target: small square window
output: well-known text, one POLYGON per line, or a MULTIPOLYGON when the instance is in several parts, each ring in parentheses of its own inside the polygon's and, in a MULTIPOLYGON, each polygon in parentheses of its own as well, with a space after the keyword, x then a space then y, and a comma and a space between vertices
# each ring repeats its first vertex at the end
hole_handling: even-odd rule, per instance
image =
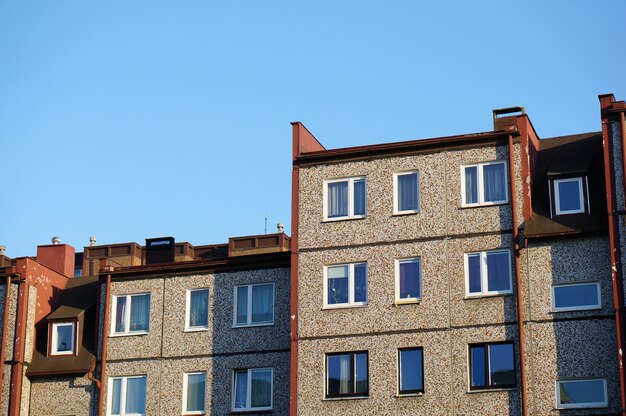
POLYGON ((554 312, 575 311, 597 309, 601 308, 600 287, 599 283, 595 282, 583 283, 556 285, 552 287, 552 308, 554 312))
POLYGON ((252 285, 235 286, 234 291, 234 326, 250 326, 271 325, 274 321, 274 284, 256 284, 252 285))
POLYGON ((351 263, 341 265, 325 266, 324 271, 324 307, 328 308, 365 305, 367 304, 367 263, 351 263))
POLYGON ((205 414, 206 390, 206 372, 195 372, 191 373, 185 373, 183 383, 183 414, 188 415, 205 414))
POLYGON ((409 214, 419 212, 419 175, 418 171, 394 173, 394 214, 409 214))
POLYGON ((146 400, 147 378, 144 374, 143 376, 133 376, 113 377, 109 378, 108 411, 107 415, 114 416, 146 416, 146 400))
POLYGON ((516 378, 514 352, 514 347, 512 342, 501 342, 499 343, 475 344, 469 346, 470 372, 470 389, 473 390, 499 388, 510 388, 516 386, 516 378))
POLYGON ((326 354, 326 398, 332 398, 368 396, 368 354, 366 350, 359 352, 333 353, 326 354))
POLYGON ((232 411, 236 412, 243 411, 259 411, 272 409, 273 395, 273 369, 269 368, 260 368, 258 369, 244 369, 234 371, 232 411))
POLYGON ((586 211, 585 207, 586 183, 580 176, 576 178, 560 179, 553 180, 554 202, 555 215, 562 215, 582 213, 586 211))
POLYGON ((332 180, 328 180, 324 182, 324 220, 333 220, 357 218, 362 218, 366 216, 366 182, 365 177, 355 177, 353 178, 348 178, 332 180))
POLYGON ((500 204, 508 202, 507 181, 507 163, 503 161, 490 162, 461 166, 463 180, 461 181, 462 195, 462 206, 468 207, 475 206, 500 204))
POLYGON ((406 348, 398 350, 398 375, 399 379, 398 383, 399 387, 399 394, 402 395, 418 394, 424 392, 423 367, 423 352, 422 348, 406 348))
POLYGON ((203 289, 186 290, 186 305, 185 328, 186 331, 195 331, 208 329, 209 308, 208 309, 209 299, 209 289, 203 289))
POLYGON ((422 296, 422 283, 420 258, 412 258, 408 259, 395 260, 396 290, 396 303, 402 303, 415 302, 421 300, 422 296))
POLYGON ((466 292, 468 296, 505 294, 512 293, 510 250, 494 250, 474 253, 465 253, 466 292))
POLYGON ((608 406, 607 383, 606 379, 588 379, 584 380, 556 381, 556 406, 558 409, 581 408, 600 408, 608 406))
POLYGON ((51 324, 50 355, 71 355, 75 354, 77 323, 78 322, 75 321, 71 322, 55 322, 51 324))
POLYGON ((111 331, 112 335, 122 335, 145 334, 149 332, 150 312, 150 294, 134 294, 132 295, 123 295, 113 296, 112 317, 111 321, 113 324, 111 331))

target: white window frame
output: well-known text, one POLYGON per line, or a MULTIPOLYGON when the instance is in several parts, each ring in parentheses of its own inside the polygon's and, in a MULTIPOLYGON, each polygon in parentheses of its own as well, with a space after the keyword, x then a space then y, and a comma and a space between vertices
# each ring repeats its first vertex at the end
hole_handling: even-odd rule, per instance
POLYGON ((394 263, 395 271, 395 304, 412 303, 417 303, 422 300, 423 292, 423 275, 421 261, 421 257, 408 257, 410 258, 395 259, 394 263), (400 298, 400 264, 404 262, 417 262, 419 266, 420 293, 420 297, 400 298))
POLYGON ((207 331, 208 329, 209 318, 210 308, 210 288, 196 288, 186 290, 186 298, 185 321, 185 332, 190 332, 207 331), (190 326, 190 317, 191 309, 190 311, 191 292, 195 292, 197 291, 206 291, 208 299, 207 304, 207 325, 197 326, 190 326))
POLYGON ((207 385, 206 382, 207 380, 206 371, 199 371, 197 372, 188 372, 184 373, 183 382, 183 395, 182 410, 182 414, 187 415, 201 415, 206 414, 206 389, 207 385), (203 375, 205 383, 205 390, 204 394, 205 396, 204 405, 204 409, 198 411, 194 410, 194 411, 187 410, 186 405, 187 407, 188 383, 188 377, 191 375, 203 375))
POLYGON ((555 386, 556 408, 559 409, 569 409, 592 408, 599 408, 608 407, 607 379, 580 379, 578 380, 562 380, 556 381, 555 386), (601 402, 579 403, 561 403, 560 388, 560 384, 565 383, 590 382, 594 382, 596 381, 602 381, 604 389, 604 400, 601 402))
POLYGON ((464 207, 488 206, 505 204, 509 202, 508 169, 508 162, 503 160, 494 161, 462 165, 461 168, 461 206, 464 207), (500 164, 504 165, 505 199, 496 201, 484 201, 483 166, 495 165, 500 164), (465 168, 477 167, 477 184, 478 202, 474 203, 466 203, 465 182, 465 168))
POLYGON ((555 312, 580 311, 601 309, 602 305, 601 295, 600 284, 599 282, 577 282, 575 283, 569 283, 553 285, 551 289, 552 301, 552 311, 555 312), (561 287, 580 286, 584 285, 595 285, 596 287, 598 298, 598 303, 595 305, 576 306, 568 307, 560 307, 560 308, 556 306, 556 289, 561 287))
POLYGON ((150 292, 146 292, 142 293, 136 293, 120 295, 113 295, 113 300, 112 304, 110 328, 110 336, 123 336, 142 335, 149 334, 151 307, 151 296, 150 292), (130 299, 134 296, 139 296, 142 295, 148 295, 149 299, 148 308, 149 323, 148 324, 148 330, 134 331, 130 331, 129 327, 130 323, 130 317, 132 305, 132 300, 130 299), (125 327, 123 332, 115 332, 117 313, 117 300, 120 298, 126 298, 127 306, 125 313, 125 327))
POLYGON ((491 250, 476 252, 464 253, 465 286, 466 297, 479 297, 501 295, 512 294, 512 274, 511 270, 512 266, 511 259, 511 250, 507 249, 497 249, 495 250, 491 250), (488 284, 487 253, 498 253, 500 252, 508 254, 508 269, 509 290, 491 291, 487 291, 488 284), (480 262, 481 284, 482 292, 470 292, 469 271, 469 265, 468 258, 472 255, 480 255, 480 262))
POLYGON ((393 214, 396 215, 415 214, 420 212, 420 205, 421 201, 420 194, 420 176, 418 170, 409 170, 411 171, 394 172, 393 177, 393 214), (399 210, 399 196, 398 176, 408 175, 411 174, 417 174, 417 208, 413 210, 399 210))
POLYGON ((324 275, 323 283, 324 299, 324 309, 329 309, 366 306, 368 304, 369 296, 368 292, 369 290, 368 276, 369 272, 367 262, 356 262, 352 263, 343 263, 339 264, 325 265, 323 273, 324 275), (328 269, 334 267, 340 267, 342 266, 348 266, 348 303, 332 304, 328 304, 328 269), (366 300, 363 302, 355 302, 354 298, 355 292, 354 277, 354 267, 359 264, 365 264, 366 282, 366 300))
POLYGON ((55 356, 60 355, 76 355, 76 341, 78 325, 78 321, 65 321, 61 322, 51 322, 51 337, 50 354, 55 356), (57 351, 58 346, 57 344, 58 336, 56 329, 62 326, 72 326, 71 351, 57 351))
POLYGON ((134 375, 132 376, 116 376, 108 378, 107 407, 107 416, 112 416, 111 409, 113 395, 113 391, 112 386, 113 384, 113 380, 119 379, 121 380, 120 397, 120 412, 119 416, 145 416, 145 414, 137 413, 126 413, 125 406, 126 406, 127 380, 135 378, 146 378, 146 409, 147 407, 148 389, 147 379, 147 375, 134 375))
POLYGON ((274 325, 275 319, 275 310, 276 300, 275 283, 255 283, 257 284, 238 285, 234 286, 233 319, 233 327, 241 328, 242 327, 246 327, 269 326, 274 325), (272 320, 267 322, 252 323, 252 302, 253 286, 265 286, 270 284, 272 287, 273 298, 272 311, 272 320), (247 287, 248 294, 247 299, 246 323, 237 323, 238 288, 242 287, 247 287))
POLYGON ((324 221, 336 221, 340 220, 364 218, 367 216, 367 181, 365 176, 357 176, 355 177, 341 178, 328 180, 324 180, 323 191, 323 217, 324 221), (328 217, 328 185, 332 183, 337 183, 339 182, 348 182, 348 213, 346 216, 336 217, 328 217), (361 215, 354 215, 354 183, 362 179, 365 183, 365 214, 361 215))
POLYGON ((572 177, 574 178, 557 179, 553 180, 554 194, 555 211, 556 215, 565 215, 570 214, 585 213, 585 205, 583 185, 583 177, 572 177), (560 193, 559 184, 567 182, 574 182, 575 180, 578 184, 579 196, 579 200, 580 208, 576 210, 560 210, 560 193))
POLYGON ((232 412, 250 412, 273 410, 273 395, 274 391, 273 384, 273 368, 249 368, 247 369, 235 369, 232 373, 232 393, 231 408, 232 412), (271 385, 270 406, 260 407, 251 407, 252 383, 252 372, 256 370, 270 371, 271 377, 271 385), (236 388, 236 373, 246 371, 247 371, 247 387, 246 408, 235 408, 236 388))

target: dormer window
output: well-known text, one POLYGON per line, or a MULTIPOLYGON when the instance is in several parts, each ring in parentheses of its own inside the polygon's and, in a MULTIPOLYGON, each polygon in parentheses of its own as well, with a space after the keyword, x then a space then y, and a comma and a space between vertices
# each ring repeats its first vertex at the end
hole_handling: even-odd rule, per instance
POLYGON ((553 196, 553 209, 554 215, 563 215, 584 213, 589 212, 588 201, 588 189, 586 177, 575 177, 563 179, 553 179, 551 188, 553 196))
POLYGON ((70 322, 55 322, 50 325, 51 332, 50 347, 50 355, 71 355, 75 354, 77 322, 72 321, 70 322))

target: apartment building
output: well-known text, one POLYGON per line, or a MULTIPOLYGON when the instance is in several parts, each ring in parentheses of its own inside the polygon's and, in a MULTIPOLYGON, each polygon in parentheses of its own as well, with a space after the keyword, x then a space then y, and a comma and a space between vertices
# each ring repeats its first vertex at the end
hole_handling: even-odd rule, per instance
POLYGON ((291 350, 291 414, 312 415, 340 414, 501 415, 596 415, 625 414, 623 367, 621 363, 624 300, 621 245, 624 241, 624 102, 600 95, 599 132, 540 139, 523 107, 493 110, 493 130, 474 134, 327 150, 300 122, 293 123, 291 350))

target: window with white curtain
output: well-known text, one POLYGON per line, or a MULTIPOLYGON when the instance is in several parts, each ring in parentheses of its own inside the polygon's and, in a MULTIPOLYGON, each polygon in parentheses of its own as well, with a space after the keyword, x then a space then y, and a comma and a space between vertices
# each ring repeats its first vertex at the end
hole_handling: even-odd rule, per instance
POLYGON ((507 294, 512 292, 511 267, 510 250, 492 250, 465 254, 465 268, 466 294, 469 296, 507 294))
POLYGON ((75 320, 70 322, 55 322, 51 324, 50 355, 70 355, 75 354, 75 342, 77 323, 75 320))
POLYGON ((461 167, 462 175, 461 185, 462 191, 462 206, 467 207, 475 206, 500 204, 508 202, 507 181, 507 163, 504 161, 489 162, 467 165, 461 167))
POLYGON ((206 396, 206 372, 193 372, 189 373, 185 373, 183 383, 183 414, 188 415, 205 414, 206 410, 205 408, 206 396))
POLYGON ((335 398, 361 396, 361 397, 368 396, 369 389, 368 382, 368 351, 353 352, 326 353, 326 398, 335 398))
POLYGON ((400 215, 403 214, 410 214, 419 212, 419 175, 418 171, 411 171, 407 172, 400 172, 394 173, 394 214, 400 215))
POLYGON ((186 304, 185 327, 185 331, 199 331, 208 329, 209 310, 208 306, 209 302, 209 288, 203 288, 201 289, 186 290, 186 304))
POLYGON ((234 291, 234 326, 250 326, 271 325, 274 321, 274 283, 268 284, 253 284, 249 285, 235 286, 234 291))
POLYGON ((326 266, 324 268, 324 282, 323 286, 324 292, 324 308, 331 308, 367 305, 367 263, 355 263, 326 266))
POLYGON ((366 181, 365 177, 355 177, 351 178, 347 178, 324 181, 324 220, 332 220, 358 218, 362 218, 366 216, 366 181))
POLYGON ((124 335, 145 334, 149 332, 150 310, 150 293, 134 294, 113 296, 112 315, 111 320, 112 324, 111 331, 111 335, 124 335))
POLYGON ((142 416, 146 415, 146 400, 147 378, 144 374, 137 376, 132 376, 110 377, 108 387, 109 391, 108 396, 107 415, 112 416, 142 416))
POLYGON ((254 411, 271 410, 273 403, 273 368, 255 368, 253 369, 245 369, 235 370, 233 376, 233 394, 232 409, 234 412, 243 411, 254 411))

